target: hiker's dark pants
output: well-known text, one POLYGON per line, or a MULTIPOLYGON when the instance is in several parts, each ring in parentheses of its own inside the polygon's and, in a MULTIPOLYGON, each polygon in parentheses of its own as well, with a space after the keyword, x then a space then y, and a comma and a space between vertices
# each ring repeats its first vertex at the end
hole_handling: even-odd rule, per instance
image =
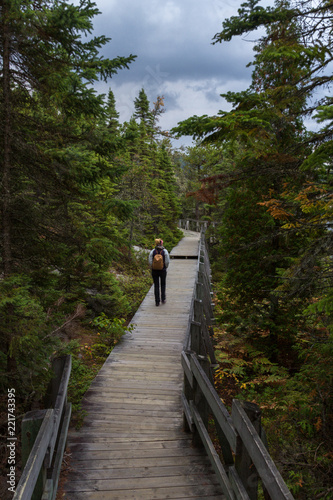
POLYGON ((154 288, 155 300, 156 304, 160 304, 160 299, 165 302, 166 296, 166 276, 167 272, 165 268, 164 270, 152 270, 152 275, 154 283, 154 288), (161 295, 160 292, 160 286, 161 288, 161 295))

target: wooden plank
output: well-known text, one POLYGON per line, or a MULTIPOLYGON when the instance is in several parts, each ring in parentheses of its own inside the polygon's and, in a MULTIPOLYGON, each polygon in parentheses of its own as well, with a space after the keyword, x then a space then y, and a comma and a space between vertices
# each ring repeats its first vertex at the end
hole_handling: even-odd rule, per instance
MULTIPOLYGON (((130 458, 132 459, 125 458, 113 459, 109 460, 107 459, 85 460, 78 461, 76 460, 71 460, 71 470, 74 472, 75 476, 77 471, 86 469, 91 470, 91 469, 102 470, 106 469, 111 470, 119 468, 126 468, 133 471, 135 475, 135 468, 152 467, 156 466, 156 457, 148 458, 143 461, 141 458, 130 458)), ((207 457, 203 457, 201 453, 197 455, 189 456, 185 457, 180 455, 175 457, 160 457, 158 461, 159 467, 177 467, 186 465, 194 467, 201 464, 211 465, 207 457)))
POLYGON ((160 394, 152 395, 141 393, 143 394, 134 395, 134 397, 132 392, 125 393, 114 392, 116 393, 109 392, 93 393, 89 394, 89 401, 101 401, 106 403, 111 402, 138 404, 153 405, 164 405, 171 404, 178 405, 181 397, 177 395, 172 396, 168 394, 160 394))
MULTIPOLYGON (((22 469, 25 467, 41 426, 45 417, 47 410, 34 410, 25 414, 23 418, 21 426, 22 436, 21 440, 22 460, 22 469)), ((35 500, 40 498, 42 494, 44 487, 46 479, 46 471, 42 468, 39 474, 34 487, 34 491, 32 496, 32 500, 35 500)))
POLYGON ((106 491, 96 491, 84 492, 84 497, 82 492, 70 492, 70 497, 65 498, 68 500, 147 500, 161 500, 168 499, 177 500, 190 499, 203 500, 216 499, 221 500, 223 497, 217 486, 207 484, 202 486, 200 485, 181 487, 174 487, 171 483, 169 487, 163 488, 153 488, 130 490, 106 491))
MULTIPOLYGON (((101 423, 101 421, 97 422, 93 421, 84 423, 87 428, 94 429, 98 428, 101 430, 107 431, 111 428, 115 431, 124 431, 130 426, 137 432, 139 431, 147 434, 152 431, 174 430, 174 423, 166 424, 168 423, 160 423, 157 421, 148 421, 136 423, 137 418, 130 421, 129 420, 122 422, 114 423, 110 425, 101 423)), ((181 424, 182 420, 180 420, 179 425, 181 424)))
POLYGON ((67 400, 67 389, 70 375, 71 371, 72 360, 70 355, 68 355, 64 364, 63 372, 60 383, 54 407, 54 424, 52 434, 49 445, 48 458, 48 467, 50 467, 56 442, 65 404, 67 400))
MULTIPOLYGON (((101 491, 132 490, 137 490, 149 488, 164 488, 169 486, 178 487, 188 486, 193 487, 198 486, 202 486, 203 478, 200 474, 193 474, 195 475, 162 477, 140 478, 133 478, 119 479, 115 478, 102 480, 84 480, 72 481, 71 483, 64 486, 64 491, 83 492, 92 490, 101 491)), ((218 485, 217 479, 214 479, 211 484, 218 485)))
POLYGON ((232 466, 228 468, 228 476, 230 480, 230 482, 235 493, 235 496, 237 500, 250 500, 249 496, 242 482, 241 481, 235 468, 235 466, 232 466))
POLYGON ((180 385, 180 380, 170 381, 166 380, 158 381, 126 380, 119 378, 113 380, 112 387, 105 386, 104 383, 93 385, 86 394, 85 399, 88 399, 89 395, 98 393, 98 390, 114 394, 118 393, 120 395, 125 392, 139 395, 147 392, 151 392, 151 395, 156 395, 175 396, 175 392, 179 390, 180 385))
POLYGON ((94 469, 76 470, 76 481, 87 480, 106 480, 138 478, 155 478, 197 475, 204 475, 212 473, 212 468, 210 463, 204 464, 201 462, 197 464, 186 465, 156 466, 147 467, 147 466, 133 468, 126 467, 122 468, 102 469, 94 469))
POLYGON ((232 416, 234 424, 242 440, 246 445, 247 450, 252 459, 255 466, 272 500, 295 500, 285 483, 259 436, 242 407, 240 401, 233 400, 232 409, 232 416))
POLYGON ((184 457, 191 456, 203 456, 202 450, 190 447, 174 448, 159 449, 161 448, 143 449, 138 448, 131 450, 126 449, 124 450, 101 450, 93 451, 85 449, 80 451, 74 459, 78 461, 85 460, 105 460, 128 459, 139 458, 142 460, 146 458, 184 457))
MULTIPOLYGON (((159 409, 140 408, 134 409, 131 406, 127 407, 121 406, 117 408, 107 408, 103 405, 94 404, 90 406, 88 418, 92 418, 94 415, 98 415, 102 418, 111 414, 118 417, 125 413, 130 416, 143 417, 147 418, 151 417, 172 418, 179 417, 179 408, 178 406, 173 409, 168 407, 159 409)), ((85 406, 85 410, 89 407, 85 406)))
POLYGON ((86 418, 84 422, 86 426, 88 426, 91 428, 98 426, 106 429, 111 427, 122 428, 127 425, 132 429, 140 430, 149 429, 173 429, 177 426, 181 426, 182 419, 181 415, 174 417, 168 418, 158 417, 154 417, 138 419, 138 417, 134 415, 128 416, 124 413, 121 417, 117 416, 106 419, 98 418, 86 418), (117 421, 121 419, 121 422, 117 421))
MULTIPOLYGON (((180 406, 177 402, 173 404, 168 404, 168 407, 162 400, 160 405, 155 405, 155 408, 148 404, 142 403, 131 404, 130 400, 126 403, 127 402, 118 402, 110 401, 108 404, 108 408, 102 407, 105 409, 101 410, 101 414, 102 413, 115 410, 116 411, 121 410, 138 411, 142 411, 150 413, 155 411, 158 412, 180 412, 180 406)), ((85 404, 83 407, 85 411, 89 412, 94 403, 90 402, 89 406, 85 404)), ((97 407, 100 405, 101 401, 97 401, 97 407)), ((83 430, 80 431, 83 432, 83 430)))
POLYGON ((184 394, 182 392, 182 402, 184 414, 186 418, 189 432, 193 432, 194 431, 192 414, 190 408, 189 404, 184 394))
POLYGON ((83 450, 90 451, 107 450, 111 451, 112 450, 140 450, 147 449, 145 450, 154 449, 170 449, 190 447, 191 445, 191 440, 189 439, 183 440, 175 440, 151 441, 129 442, 118 442, 113 440, 109 441, 104 440, 99 442, 95 440, 89 443, 83 442, 85 443, 79 442, 71 446, 71 452, 74 453, 80 452, 83 450))
POLYGON ((140 433, 136 432, 117 433, 109 432, 105 433, 93 432, 90 430, 83 428, 79 431, 70 431, 69 434, 71 443, 88 443, 92 441, 95 442, 107 442, 111 441, 114 443, 132 443, 133 446, 152 441, 160 442, 161 441, 166 442, 180 441, 184 440, 189 441, 188 435, 184 433, 181 433, 177 430, 160 433, 151 433, 151 436, 146 436, 140 433))
POLYGON ((85 417, 85 421, 93 420, 96 421, 100 421, 104 423, 112 422, 120 420, 124 421, 127 417, 128 421, 137 420, 139 416, 141 420, 152 420, 167 424, 168 423, 173 422, 177 425, 181 418, 180 416, 180 412, 169 412, 169 414, 164 414, 163 412, 157 413, 156 411, 154 415, 154 409, 150 412, 145 412, 139 411, 135 412, 130 409, 124 409, 117 412, 107 412, 103 413, 99 412, 91 412, 85 417))
MULTIPOLYGON (((248 495, 251 500, 257 500, 258 494, 258 483, 259 477, 258 472, 247 450, 246 443, 239 439, 239 444, 235 456, 235 468, 239 476, 241 481, 246 488, 248 495)), ((261 411, 257 404, 241 401, 241 406, 251 422, 256 432, 259 434, 261 429, 261 411)))
MULTIPOLYGON (((177 370, 177 373, 172 372, 175 368, 179 368, 180 358, 177 363, 153 364, 149 366, 143 363, 142 364, 126 362, 111 366, 111 370, 112 376, 117 377, 118 374, 121 379, 128 378, 133 379, 133 376, 137 381, 138 377, 147 375, 148 376, 155 375, 164 379, 171 380, 180 376, 179 370, 177 370)), ((152 359, 153 362, 153 356, 152 359)))
POLYGON ((44 490, 42 495, 41 500, 51 500, 53 499, 53 495, 56 495, 56 490, 54 487, 54 485, 52 479, 47 479, 46 482, 44 490))
MULTIPOLYGON (((178 361, 176 352, 173 358, 168 358, 160 356, 158 360, 154 354, 152 354, 148 357, 137 356, 137 358, 130 357, 128 356, 120 358, 121 357, 115 358, 112 364, 112 367, 125 367, 130 366, 139 368, 143 367, 147 369, 158 369, 159 367, 168 368, 173 366, 180 362, 178 358, 178 361)), ((175 343, 172 341, 173 345, 175 343)))
MULTIPOLYGON (((132 380, 134 376, 136 381, 148 381, 155 382, 153 381, 159 382, 168 381, 176 382, 182 379, 182 373, 173 373, 172 375, 168 375, 168 373, 156 372, 157 373, 141 370, 143 371, 136 371, 132 374, 127 370, 116 370, 112 370, 111 374, 115 379, 119 379, 123 381, 126 380, 132 380)), ((105 391, 112 387, 111 384, 109 387, 105 387, 105 391)))
POLYGON ((193 388, 193 376, 189 359, 188 360, 188 356, 186 352, 182 351, 181 358, 181 362, 184 373, 191 387, 193 388))
MULTIPOLYGON (((152 394, 171 394, 178 390, 179 386, 179 381, 168 382, 170 381, 152 381, 149 383, 145 382, 143 386, 142 381, 133 380, 129 381, 125 381, 121 379, 113 379, 112 382, 112 386, 113 392, 123 392, 126 388, 128 392, 139 393, 148 391, 152 394)), ((88 393, 93 390, 97 390, 101 387, 105 387, 105 383, 109 379, 98 381, 91 386, 88 393)))

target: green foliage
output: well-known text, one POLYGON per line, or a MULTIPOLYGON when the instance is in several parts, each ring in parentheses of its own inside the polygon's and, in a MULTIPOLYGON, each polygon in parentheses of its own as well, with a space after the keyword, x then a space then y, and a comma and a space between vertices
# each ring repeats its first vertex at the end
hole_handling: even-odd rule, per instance
POLYGON ((58 354, 61 355, 70 354, 72 357, 72 367, 71 374, 68 386, 68 398, 73 406, 73 412, 77 427, 81 426, 84 415, 82 408, 82 398, 92 382, 100 368, 100 364, 87 362, 85 361, 84 352, 80 343, 79 340, 74 340, 62 345, 58 354))
MULTIPOLYGON (((331 81, 332 22, 330 5, 324 1, 315 6, 308 2, 277 1, 274 6, 263 8, 254 0, 241 5, 238 15, 224 21, 221 33, 216 34, 212 41, 225 43, 234 37, 264 27, 266 32, 256 44, 251 85, 246 91, 228 92, 222 96, 232 105, 231 111, 219 111, 213 116, 193 116, 182 122, 172 131, 178 135, 189 135, 201 140, 200 148, 213 145, 223 151, 222 160, 197 180, 202 184, 194 188, 192 195, 199 203, 195 213, 203 213, 207 202, 210 208, 209 219, 218 223, 209 230, 211 259, 216 283, 217 357, 220 365, 216 373, 216 381, 222 397, 230 401, 236 395, 259 404, 263 411, 263 420, 270 443, 270 451, 295 497, 301 499, 330 497, 332 468, 332 354, 332 234, 331 230, 332 210, 332 97, 316 98, 331 81), (306 131, 304 119, 314 113, 321 128, 316 132, 306 131)), ((197 165, 192 154, 192 176, 197 165)))
MULTIPOLYGON (((308 324, 308 331, 298 335, 293 349, 297 354, 297 364, 290 365, 288 370, 281 366, 282 357, 290 361, 290 348, 281 352, 280 363, 272 363, 263 352, 254 347, 255 339, 228 332, 228 324, 224 324, 222 328, 215 330, 216 353, 219 367, 215 372, 215 384, 221 392, 221 397, 228 402, 235 396, 258 404, 262 411, 262 421, 269 443, 269 451, 273 459, 278 466, 290 490, 298 498, 303 500, 330 492, 330 476, 332 472, 332 457, 331 450, 332 442, 333 414, 332 383, 333 379, 332 366, 333 345, 331 335, 319 325, 308 324)), ((217 300, 217 313, 223 304, 217 300)), ((253 333, 258 336, 258 331, 253 333)))
POLYGON ((153 122, 153 117, 152 113, 149 108, 150 104, 144 89, 142 88, 139 93, 138 97, 134 101, 135 112, 134 113, 134 118, 139 119, 140 124, 142 133, 151 133, 151 130, 153 122))
POLYGON ((49 370, 49 359, 57 343, 49 334, 50 327, 47 320, 47 316, 39 300, 33 293, 31 284, 26 276, 16 275, 0 280, 0 339, 2 348, 0 370, 0 378, 2 390, 11 384, 18 389, 19 398, 27 404, 33 399, 41 397, 46 387, 50 377, 49 370))
MULTIPOLYGON (((106 99, 92 88, 97 79, 105 80, 130 64, 135 56, 105 59, 98 53, 110 39, 103 36, 92 37, 92 18, 99 13, 94 3, 88 0, 74 6, 66 2, 3 2, 0 24, 0 51, 3 64, 0 106, 0 168, 3 181, 1 185, 0 261, 1 367, 2 383, 17 383, 23 398, 40 398, 48 376, 50 359, 59 349, 59 335, 66 336, 73 317, 79 323, 85 314, 87 319, 105 317, 105 322, 94 348, 101 361, 124 331, 124 318, 132 314, 151 280, 144 272, 132 271, 139 278, 117 279, 111 271, 114 264, 134 262, 131 245, 138 242, 149 246, 156 235, 164 238, 170 248, 179 241, 181 233, 175 228, 179 212, 169 141, 157 141, 157 120, 162 111, 163 99, 159 98, 153 111, 149 111, 149 103, 143 89, 134 104, 138 125, 134 119, 129 124, 119 125, 114 95, 110 89, 106 99), (84 311, 80 316, 72 313, 78 309, 84 311)), ((81 396, 91 375, 80 362, 79 354, 75 353, 74 380, 82 379, 81 396)))
MULTIPOLYGON (((274 22, 283 20, 287 17, 285 12, 277 11, 271 7, 264 8, 264 7, 258 5, 259 0, 249 0, 249 1, 241 4, 241 7, 238 11, 238 16, 234 16, 228 19, 223 22, 223 31, 214 36, 214 43, 225 41, 230 41, 235 36, 252 31, 263 25, 265 26, 274 22)), ((292 11, 287 15, 290 19, 292 16, 292 11)))
POLYGON ((92 325, 98 328, 98 342, 94 344, 91 349, 92 355, 93 357, 98 359, 100 357, 104 358, 109 355, 112 350, 113 346, 118 342, 124 333, 130 332, 134 329, 133 325, 126 326, 125 324, 126 320, 122 318, 115 318, 111 319, 107 317, 105 313, 102 313, 92 321, 92 325))
MULTIPOLYGON (((129 302, 131 307, 130 312, 132 315, 136 312, 144 298, 148 292, 152 283, 151 274, 148 270, 144 275, 139 275, 135 274, 127 277, 120 282, 120 286, 123 292, 126 296, 130 298, 129 302)), ((145 260, 144 265, 146 269, 147 266, 147 254, 144 255, 145 260)))

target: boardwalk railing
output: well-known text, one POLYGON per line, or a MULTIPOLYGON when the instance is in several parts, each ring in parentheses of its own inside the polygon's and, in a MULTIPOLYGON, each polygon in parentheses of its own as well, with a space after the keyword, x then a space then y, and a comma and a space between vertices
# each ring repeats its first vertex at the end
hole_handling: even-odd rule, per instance
POLYGON ((50 384, 49 390, 48 403, 53 408, 28 412, 24 417, 22 423, 22 461, 25 466, 15 492, 13 500, 55 500, 58 482, 71 413, 71 404, 67 402, 67 390, 71 367, 71 356, 65 356, 55 360, 53 364, 55 375, 50 384))
POLYGON ((196 284, 193 297, 188 332, 182 355, 182 364, 184 372, 184 384, 182 398, 184 417, 184 429, 193 433, 193 445, 204 446, 206 450, 224 493, 227 499, 256 500, 258 496, 258 480, 261 480, 265 500, 293 500, 292 496, 264 445, 264 433, 261 427, 259 406, 233 399, 231 416, 214 389, 212 370, 216 362, 211 342, 213 323, 213 311, 209 261, 203 231, 201 235, 196 284), (221 450, 222 462, 214 447, 208 429, 208 421, 213 421, 221 450))
POLYGON ((211 224, 215 224, 204 220, 186 219, 180 219, 178 222, 178 227, 182 229, 187 230, 198 232, 199 232, 203 229, 207 229, 208 225, 211 224))

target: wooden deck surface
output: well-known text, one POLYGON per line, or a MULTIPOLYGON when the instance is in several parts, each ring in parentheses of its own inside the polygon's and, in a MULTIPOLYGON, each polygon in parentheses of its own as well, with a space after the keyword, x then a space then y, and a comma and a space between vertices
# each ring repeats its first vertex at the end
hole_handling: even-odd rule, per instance
MULTIPOLYGON (((112 500, 203 499, 207 500, 224 498, 216 477, 203 450, 192 448, 190 436, 182 431, 182 412, 180 398, 182 383, 182 372, 180 358, 188 322, 192 295, 195 282, 197 261, 193 259, 176 259, 171 261, 167 277, 167 303, 156 308, 152 287, 132 320, 135 327, 134 331, 125 335, 120 343, 115 347, 92 384, 84 399, 84 407, 87 412, 83 426, 79 431, 72 430, 69 435, 69 447, 71 455, 71 470, 64 488, 65 498, 69 500, 112 500)), ((188 233, 170 255, 196 255, 198 251, 199 234, 188 233)))

